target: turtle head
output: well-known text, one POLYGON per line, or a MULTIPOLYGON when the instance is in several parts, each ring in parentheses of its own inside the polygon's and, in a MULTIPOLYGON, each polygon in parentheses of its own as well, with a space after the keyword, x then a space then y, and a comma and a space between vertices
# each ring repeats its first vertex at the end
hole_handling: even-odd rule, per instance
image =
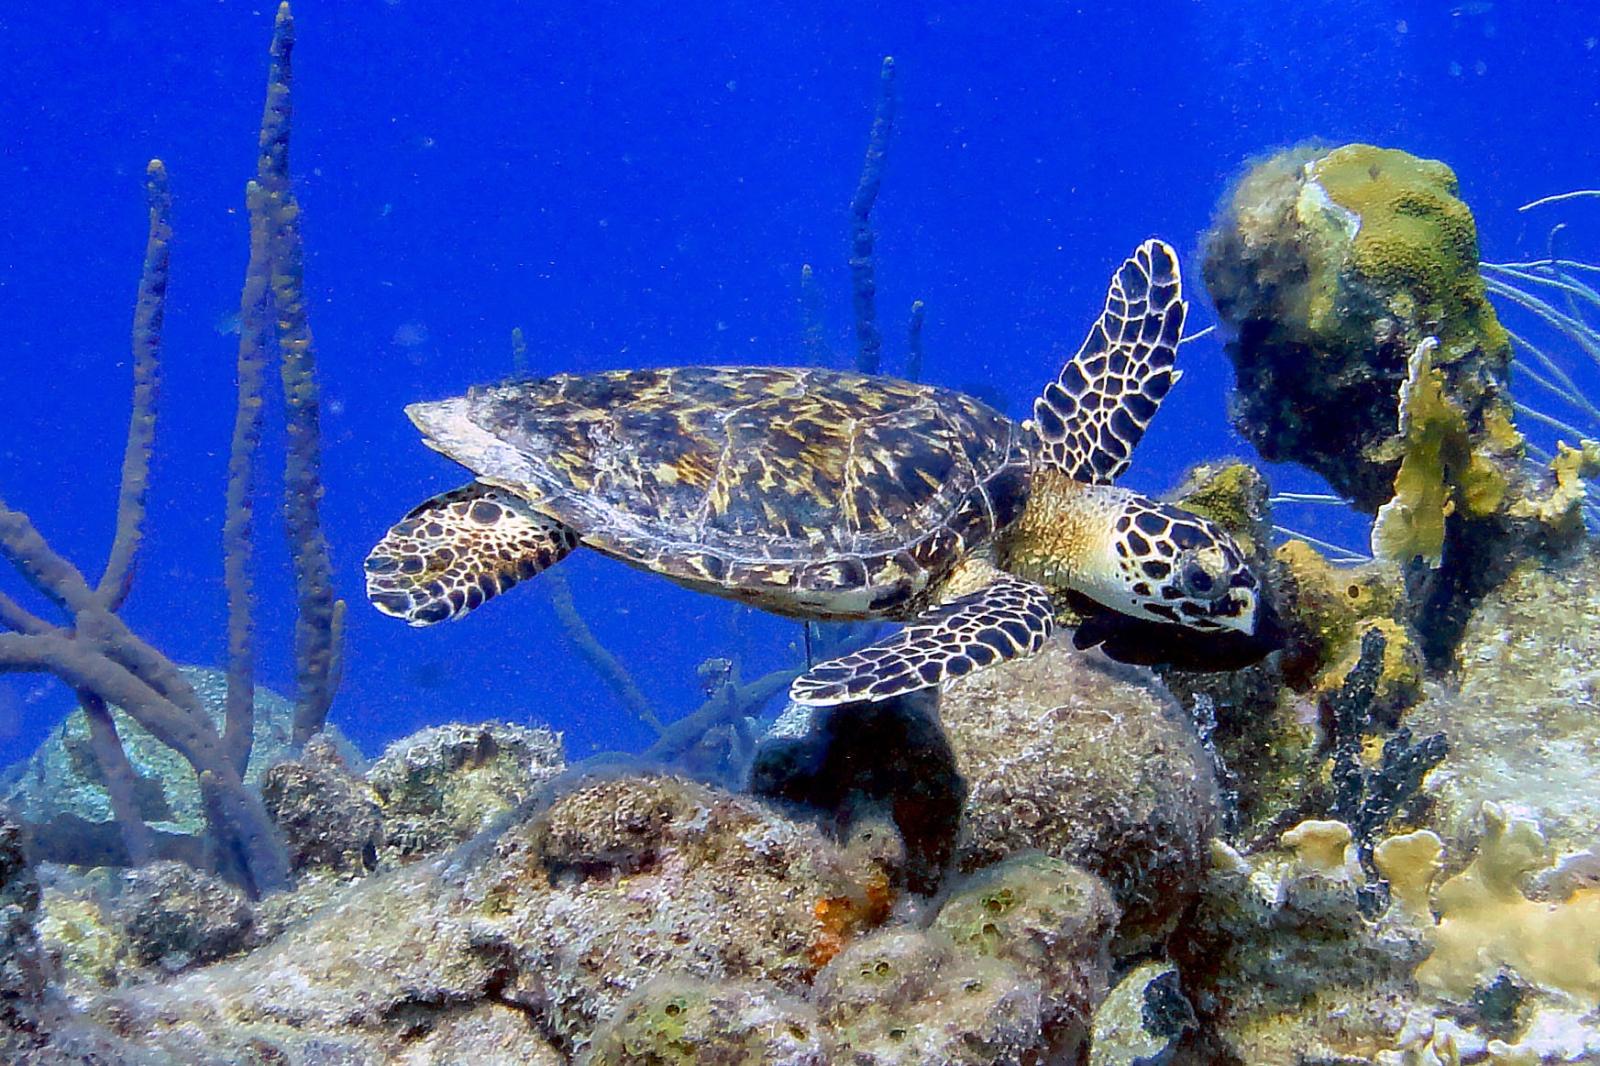
POLYGON ((1076 594, 1129 619, 1206 634, 1259 636, 1265 608, 1260 582, 1232 537, 1214 524, 1192 513, 1115 486, 1079 482, 1053 469, 1036 470, 1027 506, 1002 547, 1002 565, 1011 572, 1064 593, 1076 594))
POLYGON ((1232 537, 1209 521, 1181 509, 1130 494, 1112 528, 1110 548, 1121 602, 1101 601, 1135 616, 1206 632, 1233 631, 1249 635, 1256 633, 1261 601, 1261 586, 1232 537))

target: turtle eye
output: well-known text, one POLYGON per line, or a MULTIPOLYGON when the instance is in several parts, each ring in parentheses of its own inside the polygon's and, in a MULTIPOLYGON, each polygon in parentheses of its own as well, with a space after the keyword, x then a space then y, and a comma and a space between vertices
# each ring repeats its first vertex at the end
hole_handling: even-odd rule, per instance
POLYGON ((1194 552, 1179 561, 1176 575, 1181 591, 1187 596, 1200 601, 1211 602, 1226 592, 1222 559, 1211 560, 1203 557, 1202 552, 1194 552), (1213 562, 1217 565, 1207 565, 1213 562))

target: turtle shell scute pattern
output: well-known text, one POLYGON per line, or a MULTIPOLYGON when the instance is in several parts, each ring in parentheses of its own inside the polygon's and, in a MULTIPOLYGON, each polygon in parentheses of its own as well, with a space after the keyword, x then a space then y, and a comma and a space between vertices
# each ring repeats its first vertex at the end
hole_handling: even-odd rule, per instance
MULTIPOLYGON (((1017 518, 1026 500, 1029 468, 1024 435, 1016 424, 972 397, 932 386, 821 368, 687 367, 556 376, 475 390, 467 399, 467 418, 525 460, 513 486, 538 509, 576 528, 591 547, 679 580, 801 616, 867 617, 889 613, 913 600, 965 553, 1017 518)), ((489 481, 498 476, 479 456, 450 453, 489 481)))

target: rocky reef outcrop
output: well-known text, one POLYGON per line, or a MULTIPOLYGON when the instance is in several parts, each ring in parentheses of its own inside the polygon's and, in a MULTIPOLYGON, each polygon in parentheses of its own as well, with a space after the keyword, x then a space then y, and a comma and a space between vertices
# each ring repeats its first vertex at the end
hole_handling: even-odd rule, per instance
POLYGON ((267 771, 262 782, 263 801, 288 850, 293 871, 324 871, 335 874, 356 873, 375 870, 384 840, 383 817, 365 780, 346 765, 345 758, 330 739, 320 734, 308 741, 300 757, 276 764, 267 771))
POLYGON ((886 810, 903 841, 909 888, 926 894, 938 887, 947 869, 975 872, 1020 852, 1037 850, 1091 870, 1106 880, 1122 913, 1116 950, 1135 951, 1157 943, 1193 898, 1196 873, 1220 814, 1212 757, 1198 744, 1194 724, 1151 671, 1075 650, 1063 634, 1030 659, 1003 664, 953 683, 941 696, 826 709, 791 708, 757 750, 751 789, 820 817, 840 840, 863 812, 886 810))
POLYGON ((1528 561, 1479 605, 1466 629, 1457 654, 1455 681, 1431 685, 1427 696, 1405 718, 1416 730, 1439 730, 1450 738, 1450 753, 1425 781, 1424 790, 1432 805, 1428 823, 1460 855, 1479 833, 1479 811, 1486 802, 1537 822, 1558 856, 1576 859, 1600 848, 1600 676, 1600 555, 1591 549, 1557 565, 1528 561))
MULTIPOLYGON (((61 725, 43 741, 33 757, 8 770, 0 781, 0 801, 11 805, 22 817, 37 825, 112 825, 111 802, 90 745, 87 721, 80 707, 66 715, 61 725)), ((112 718, 137 778, 133 792, 143 818, 153 829, 192 834, 204 826, 201 794, 192 769, 180 754, 167 747, 120 710, 112 706, 112 718)), ((268 767, 292 754, 293 703, 265 687, 256 687, 254 733, 246 781, 256 786, 268 767)), ((208 667, 184 666, 179 668, 215 724, 222 725, 226 699, 226 674, 208 667)))
POLYGON ((1581 479, 1600 470, 1600 451, 1563 447, 1544 471, 1530 465, 1509 397, 1511 342, 1485 295, 1473 217, 1448 166, 1393 149, 1351 143, 1339 148, 1294 148, 1252 165, 1224 198, 1205 245, 1204 279, 1220 316, 1233 334, 1225 347, 1236 371, 1233 423, 1267 460, 1297 462, 1315 471, 1358 509, 1377 516, 1372 538, 1374 553, 1405 566, 1411 590, 1407 608, 1432 666, 1446 663, 1473 604, 1524 559, 1558 553, 1583 538, 1581 479))
POLYGON ((592 780, 464 848, 339 887, 328 905, 248 955, 171 978, 82 998, 83 1013, 66 1026, 64 1040, 95 1032, 137 1048, 151 1061, 428 1062, 462 1061, 591 1062, 834 1062, 858 1044, 867 1061, 910 1064, 942 1038, 956 1062, 1035 1062, 1052 1049, 1078 1048, 1109 977, 1109 940, 1119 912, 1106 885, 1089 872, 1041 854, 1011 858, 959 883, 935 910, 904 909, 880 867, 758 801, 662 775, 592 780))
POLYGON ((1219 314, 1236 334, 1226 348, 1237 375, 1234 424, 1267 460, 1300 462, 1316 471, 1363 509, 1373 513, 1391 497, 1398 467, 1399 393, 1411 352, 1428 335, 1442 341, 1437 363, 1450 377, 1450 389, 1481 436, 1510 421, 1505 391, 1511 356, 1510 341, 1487 300, 1479 274, 1476 226, 1449 166, 1392 149, 1355 143, 1337 148, 1296 148, 1253 164, 1224 199, 1205 246, 1204 281, 1219 314))
POLYGON ((757 748, 746 783, 751 793, 781 803, 801 817, 816 817, 838 840, 873 831, 874 824, 897 839, 889 845, 896 854, 886 856, 895 881, 925 895, 936 891, 953 862, 968 787, 942 723, 937 692, 926 691, 884 701, 817 708, 791 704, 757 748))
MULTIPOLYGON (((399 742, 369 767, 333 739, 258 749, 272 763, 251 769, 299 884, 258 901, 183 863, 158 861, 120 873, 27 866, 22 832, 0 820, 0 1055, 19 1061, 164 1063, 905 1064, 1432 1064, 1600 1062, 1600 719, 1594 716, 1600 564, 1582 526, 1583 478, 1600 465, 1600 447, 1563 448, 1542 472, 1526 462, 1504 393, 1508 350, 1477 276, 1474 226, 1447 167, 1357 144, 1282 154, 1254 169, 1230 195, 1208 249, 1207 282, 1233 335, 1239 425, 1265 455, 1307 463, 1377 518, 1376 562, 1335 566, 1304 541, 1277 542, 1264 475, 1242 460, 1201 464, 1174 496, 1233 533, 1260 574, 1281 650, 1241 671, 1122 666, 1057 635, 1040 653, 901 700, 784 712, 758 747, 744 791, 690 778, 697 760, 616 759, 568 768, 557 732, 502 723, 440 726, 399 742)), ((12 793, 31 804, 93 767, 66 731, 12 793)), ((142 804, 182 804, 132 742, 142 804)), ((106 818, 91 786, 72 780, 89 804, 47 820, 106 818)), ((741 710, 733 729, 741 759, 760 725, 741 710)), ((705 727, 694 714, 672 727, 679 752, 705 727)))

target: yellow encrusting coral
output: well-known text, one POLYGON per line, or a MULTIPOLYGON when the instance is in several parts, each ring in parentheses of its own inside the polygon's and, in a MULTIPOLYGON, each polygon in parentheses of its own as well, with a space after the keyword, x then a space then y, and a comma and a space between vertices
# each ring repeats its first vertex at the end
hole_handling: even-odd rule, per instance
POLYGON ((1371 539, 1373 555, 1404 564, 1419 556, 1436 569, 1443 557, 1446 519, 1459 511, 1473 518, 1484 518, 1499 510, 1506 498, 1507 478, 1493 461, 1474 448, 1465 414, 1451 401, 1443 373, 1434 365, 1434 353, 1440 342, 1430 336, 1419 343, 1409 358, 1407 377, 1400 388, 1399 415, 1401 462, 1390 501, 1379 508, 1371 539))
POLYGON ((1304 821, 1283 834, 1280 840, 1283 845, 1294 850, 1299 861, 1316 872, 1326 875, 1335 875, 1344 872, 1350 857, 1349 852, 1352 839, 1351 830, 1341 821, 1312 819, 1304 821))
POLYGON ((1585 439, 1576 449, 1562 441, 1557 443, 1557 453, 1548 466, 1553 484, 1545 496, 1519 499, 1511 506, 1512 516, 1534 518, 1542 525, 1559 534, 1575 535, 1583 531, 1582 505, 1586 497, 1586 480, 1600 474, 1600 442, 1585 439))
POLYGON ((1337 691, 1359 658, 1361 636, 1370 629, 1379 628, 1385 639, 1383 662, 1375 695, 1375 705, 1393 713, 1413 703, 1422 689, 1423 659, 1414 634, 1399 617, 1406 592, 1400 568, 1381 560, 1358 567, 1335 567, 1307 543, 1291 539, 1278 548, 1275 554, 1286 592, 1287 613, 1301 632, 1304 649, 1286 667, 1286 681, 1292 689, 1320 699, 1337 691))

